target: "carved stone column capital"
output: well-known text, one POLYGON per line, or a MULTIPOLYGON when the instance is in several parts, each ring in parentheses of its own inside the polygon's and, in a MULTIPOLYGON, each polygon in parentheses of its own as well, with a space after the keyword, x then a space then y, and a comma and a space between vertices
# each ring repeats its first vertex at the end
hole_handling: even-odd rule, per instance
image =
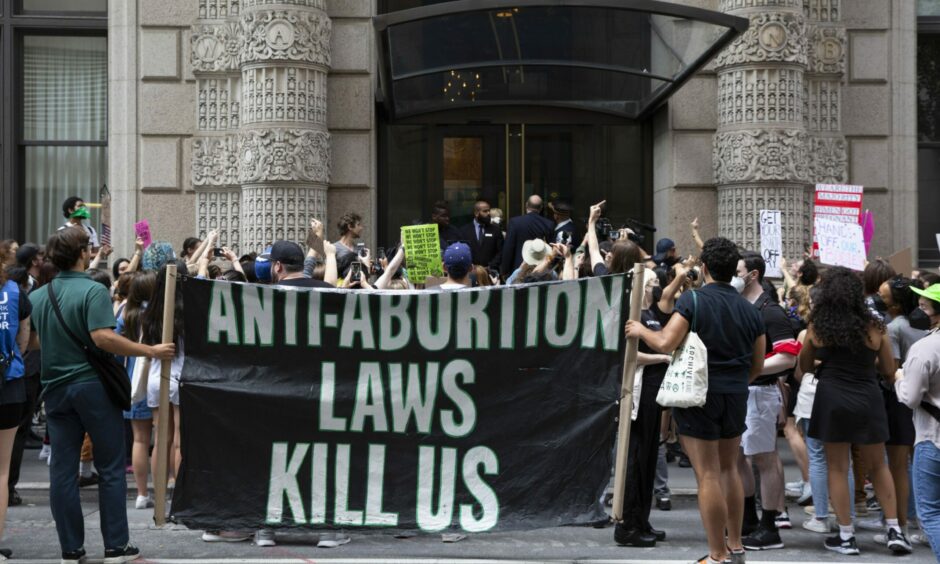
POLYGON ((325 13, 320 10, 255 9, 244 11, 240 21, 241 34, 244 40, 239 59, 242 65, 280 61, 296 63, 306 63, 326 67, 330 66, 331 21, 325 13))

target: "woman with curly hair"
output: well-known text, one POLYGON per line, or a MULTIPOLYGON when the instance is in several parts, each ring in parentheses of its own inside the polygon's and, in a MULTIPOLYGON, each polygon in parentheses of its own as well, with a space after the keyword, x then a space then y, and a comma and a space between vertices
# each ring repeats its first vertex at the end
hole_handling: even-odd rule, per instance
POLYGON ((859 554, 851 517, 851 503, 848 479, 850 448, 853 444, 858 446, 862 460, 870 471, 871 480, 883 508, 888 531, 886 540, 888 548, 896 553, 910 553, 911 546, 898 524, 894 482, 884 459, 884 444, 888 437, 888 422, 878 378, 878 371, 893 385, 895 366, 893 351, 883 323, 866 307, 862 281, 856 274, 846 268, 832 268, 822 279, 812 310, 803 349, 800 355, 800 367, 805 372, 815 372, 818 382, 808 430, 809 436, 824 443, 828 467, 828 483, 831 500, 839 522, 839 534, 826 539, 825 548, 843 554, 859 554), (813 366, 816 360, 822 361, 819 366, 813 366))

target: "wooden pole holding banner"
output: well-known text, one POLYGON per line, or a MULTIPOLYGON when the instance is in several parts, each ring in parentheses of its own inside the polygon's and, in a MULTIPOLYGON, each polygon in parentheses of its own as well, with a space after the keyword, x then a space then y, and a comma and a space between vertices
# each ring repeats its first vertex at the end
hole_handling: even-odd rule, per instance
MULTIPOLYGON (((159 408, 158 412, 159 416, 157 434, 157 442, 155 455, 157 460, 154 481, 154 518, 156 526, 162 526, 166 524, 166 499, 168 464, 168 454, 167 449, 168 441, 170 404, 169 400, 171 369, 172 361, 161 361, 159 408)), ((177 269, 175 264, 167 264, 164 303, 162 341, 165 344, 173 342, 173 330, 175 322, 176 281, 177 269)))
MULTIPOLYGON (((622 522, 623 518, 622 508, 625 491, 625 476, 628 457, 628 448, 631 429, 633 405, 633 393, 638 351, 638 338, 627 338, 621 389, 618 432, 615 462, 614 491, 612 503, 612 516, 615 521, 622 522)), ((645 288, 645 264, 636 263, 632 272, 632 287, 631 291, 629 319, 633 321, 640 321, 641 317, 642 304, 645 288)))

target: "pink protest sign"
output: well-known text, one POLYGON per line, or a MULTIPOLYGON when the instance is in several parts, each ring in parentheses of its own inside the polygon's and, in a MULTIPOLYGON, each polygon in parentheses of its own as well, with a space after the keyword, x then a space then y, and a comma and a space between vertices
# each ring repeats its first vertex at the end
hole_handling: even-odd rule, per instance
POLYGON ((866 254, 870 251, 871 241, 872 241, 875 227, 874 228, 873 213, 869 210, 865 210, 860 217, 859 222, 863 229, 864 242, 865 246, 866 254))
POLYGON ((148 220, 143 220, 134 224, 136 237, 143 239, 144 248, 149 247, 152 242, 152 237, 148 220))

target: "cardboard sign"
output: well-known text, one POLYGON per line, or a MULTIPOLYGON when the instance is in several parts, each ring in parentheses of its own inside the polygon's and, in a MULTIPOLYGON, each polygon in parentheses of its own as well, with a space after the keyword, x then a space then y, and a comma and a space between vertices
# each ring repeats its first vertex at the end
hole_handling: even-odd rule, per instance
POLYGON ((149 247, 152 242, 152 237, 148 220, 142 220, 134 224, 135 232, 135 236, 142 239, 145 249, 149 247))
POLYGON ((912 249, 909 247, 892 255, 888 258, 888 262, 895 271, 897 273, 906 277, 910 277, 913 266, 913 256, 912 249))
MULTIPOLYGON (((863 186, 857 185, 847 185, 817 184, 815 188, 814 211, 814 218, 837 222, 852 223, 858 224, 861 215, 863 194, 863 186)), ((814 231, 814 256, 818 256, 820 247, 818 238, 814 231)))
POLYGON ((860 271, 864 270, 866 257, 862 227, 856 223, 849 223, 819 218, 815 218, 814 224, 821 263, 833 266, 841 266, 860 271))
POLYGON ((443 274, 438 228, 438 224, 426 224, 428 225, 406 226, 401 228, 401 237, 406 253, 406 264, 409 280, 414 284, 423 284, 428 276, 439 276, 443 274))
POLYGON ((774 278, 782 277, 782 273, 780 267, 780 263, 783 251, 782 246, 782 231, 781 212, 777 210, 760 210, 760 236, 761 238, 760 249, 766 265, 765 275, 774 278))

